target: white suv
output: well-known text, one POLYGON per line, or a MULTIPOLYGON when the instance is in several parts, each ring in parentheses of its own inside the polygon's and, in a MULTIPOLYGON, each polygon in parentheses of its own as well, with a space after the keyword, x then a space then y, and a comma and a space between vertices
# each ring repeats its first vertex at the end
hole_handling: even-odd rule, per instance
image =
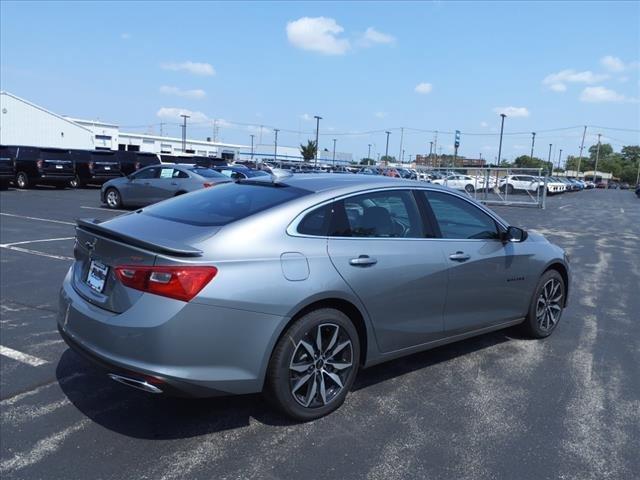
POLYGON ((480 190, 485 188, 485 182, 484 178, 477 178, 466 175, 454 174, 446 177, 432 180, 433 185, 434 184, 444 185, 457 190, 462 190, 472 194, 475 190, 480 190))
MULTIPOLYGON (((538 191, 542 194, 544 187, 544 178, 530 175, 510 175, 500 179, 500 192, 510 194, 519 191, 525 191, 531 193, 538 191)), ((547 194, 561 193, 565 191, 566 187, 563 183, 548 179, 547 182, 547 194)))

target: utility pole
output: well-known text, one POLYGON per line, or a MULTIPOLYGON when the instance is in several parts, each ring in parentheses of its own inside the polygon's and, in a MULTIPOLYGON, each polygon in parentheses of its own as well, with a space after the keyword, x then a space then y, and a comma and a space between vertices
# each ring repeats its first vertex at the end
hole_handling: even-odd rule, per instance
POLYGON ((401 134, 400 143, 399 154, 400 162, 402 163, 403 158, 404 154, 403 145, 403 139, 404 129, 405 128, 401 127, 401 134))
POLYGON ((404 163, 405 150, 403 149, 402 149, 400 161, 401 165, 404 163))
POLYGON ((429 158, 431 158, 433 149, 433 141, 428 142, 430 143, 429 154, 429 158))
POLYGON ((553 171, 553 168, 551 160, 552 145, 550 142, 549 146, 548 163, 550 166, 551 172, 550 170, 549 175, 552 175, 553 171))
POLYGON ((323 118, 317 115, 313 117, 317 120, 316 131, 315 150, 314 167, 318 168, 317 167, 317 163, 319 146, 319 121, 323 118))
POLYGON ((251 159, 253 162, 254 154, 254 139, 255 135, 253 134, 250 135, 251 139, 251 159))
POLYGON ((160 124, 160 136, 163 137, 163 128, 164 124, 162 121, 160 124))
POLYGON ((278 135, 279 129, 274 129, 275 136, 274 149, 274 163, 277 162, 277 153, 278 139, 278 135))
POLYGON ((186 153, 186 136, 187 118, 191 118, 189 117, 191 116, 184 114, 179 115, 183 118, 182 133, 182 149, 183 153, 186 153))
POLYGON ((335 169, 335 163, 336 145, 336 141, 337 141, 334 137, 333 142, 333 166, 335 169))
POLYGON ((536 132, 532 132, 532 140, 530 158, 533 163, 533 161, 534 148, 536 132))
POLYGON ((499 144, 499 148, 497 160, 498 166, 499 168, 501 165, 501 153, 503 136, 504 122, 506 115, 507 114, 502 113, 501 115, 500 113, 501 119, 501 127, 499 144))
POLYGON ((385 159, 385 164, 388 164, 388 157, 389 139, 390 131, 385 131, 387 138, 386 136, 386 140, 385 159))
POLYGON ((638 162, 638 171, 636 181, 636 186, 640 185, 640 159, 638 162))
POLYGON ((560 169, 562 153, 563 150, 561 149, 559 149, 559 153, 558 160, 557 169, 559 173, 560 169))
POLYGON ((584 126, 584 127, 580 151, 579 161, 577 171, 578 175, 577 176, 579 179, 580 175, 581 161, 582 159, 584 144, 586 134, 587 126, 584 126))
POLYGON ((372 143, 371 145, 369 142, 368 147, 368 152, 367 159, 370 159, 371 157, 370 155, 372 143))
POLYGON ((593 178, 594 183, 597 183, 597 167, 599 158, 599 154, 601 142, 601 134, 598 134, 598 139, 596 155, 595 167, 594 176, 594 180, 593 178))

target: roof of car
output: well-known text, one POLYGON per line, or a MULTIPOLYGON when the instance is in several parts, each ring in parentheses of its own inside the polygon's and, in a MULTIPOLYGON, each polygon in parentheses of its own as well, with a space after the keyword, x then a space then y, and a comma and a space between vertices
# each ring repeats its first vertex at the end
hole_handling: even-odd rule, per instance
MULTIPOLYGON (((362 188, 393 187, 407 187, 432 186, 432 184, 419 183, 414 180, 408 180, 392 177, 355 174, 349 175, 339 175, 338 174, 295 174, 281 181, 281 183, 314 192, 319 192, 331 190, 335 190, 357 186, 362 188)), ((441 188, 434 185, 437 188, 441 188)))

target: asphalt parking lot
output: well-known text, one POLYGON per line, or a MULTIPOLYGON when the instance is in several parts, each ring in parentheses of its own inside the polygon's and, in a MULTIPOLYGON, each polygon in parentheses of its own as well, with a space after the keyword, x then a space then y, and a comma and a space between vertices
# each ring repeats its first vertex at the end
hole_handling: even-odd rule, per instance
POLYGON ((156 397, 114 383, 67 348, 56 332, 57 291, 71 262, 75 218, 83 217, 107 218, 121 213, 100 208, 97 190, 40 190, 0 192, 1 325, 0 386, 1 429, 0 474, 1 478, 58 479, 93 478, 113 479, 234 478, 346 478, 403 479, 407 478, 630 479, 640 476, 640 226, 640 201, 630 191, 592 190, 549 197, 546 210, 497 206, 496 210, 514 225, 539 230, 570 253, 573 276, 570 303, 556 332, 543 342, 524 338, 514 329, 493 333, 388 363, 362 371, 344 406, 331 415, 311 423, 295 424, 275 413, 259 395, 202 400, 156 397))

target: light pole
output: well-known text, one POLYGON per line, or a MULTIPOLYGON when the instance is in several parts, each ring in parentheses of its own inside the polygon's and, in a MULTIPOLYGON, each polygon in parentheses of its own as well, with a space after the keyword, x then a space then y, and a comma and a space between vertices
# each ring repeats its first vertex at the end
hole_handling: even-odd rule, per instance
POLYGON ((333 166, 335 169, 335 163, 336 145, 336 139, 333 139, 333 166))
POLYGON ((250 135, 251 139, 251 159, 253 162, 254 154, 254 139, 255 135, 252 134, 250 135))
POLYGON ((601 142, 601 134, 598 134, 598 139, 596 155, 595 167, 593 183, 597 183, 597 167, 599 158, 599 154, 601 142))
POLYGON ((400 143, 399 154, 400 162, 402 163, 404 155, 403 144, 404 129, 405 128, 401 127, 401 134, 400 143))
POLYGON ((182 149, 183 153, 186 153, 186 136, 187 118, 191 118, 189 117, 191 116, 184 114, 179 115, 183 118, 182 133, 182 149))
POLYGON ((386 131, 386 139, 385 158, 385 164, 388 164, 388 157, 389 139, 390 131, 386 131))
POLYGON ((372 144, 368 144, 368 152, 367 159, 369 159, 372 157, 370 156, 371 148, 372 144))
POLYGON ((278 139, 278 135, 279 129, 274 129, 275 136, 274 149, 274 163, 277 162, 277 153, 278 139))
POLYGON ((552 175, 553 171, 553 168, 551 160, 552 145, 550 142, 549 146, 548 163, 550 166, 550 170, 549 175, 552 175))
POLYGON ((499 144, 499 148, 497 160, 498 166, 499 168, 501 165, 501 153, 503 136, 504 122, 506 115, 507 114, 502 113, 500 114, 501 118, 501 127, 499 144))
POLYGON ((317 167, 317 163, 319 146, 319 121, 323 118, 317 115, 313 117, 315 118, 317 122, 316 129, 315 152, 314 161, 314 167, 317 167))
POLYGON ((534 148, 536 132, 532 132, 532 140, 530 158, 533 166, 533 160, 534 148))
POLYGON ((557 168, 558 172, 560 171, 561 160, 562 152, 564 150, 560 149, 559 148, 559 152, 557 168))
POLYGON ((577 175, 578 179, 580 177, 580 173, 581 163, 584 145, 585 138, 586 134, 587 126, 584 126, 584 127, 580 151, 579 161, 577 171, 577 175))

